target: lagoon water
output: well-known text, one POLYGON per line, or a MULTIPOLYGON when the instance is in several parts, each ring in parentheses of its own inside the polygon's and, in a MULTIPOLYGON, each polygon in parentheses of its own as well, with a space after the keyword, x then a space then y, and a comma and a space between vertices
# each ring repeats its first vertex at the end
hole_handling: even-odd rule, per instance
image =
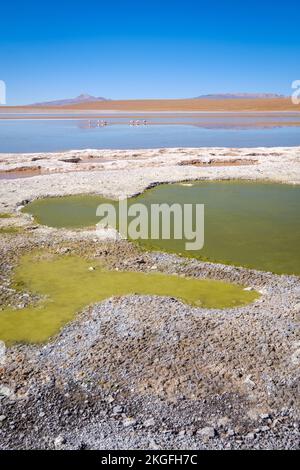
MULTIPOLYGON (((97 127, 97 118, 92 116, 90 122, 87 117, 71 117, 64 115, 59 118, 39 115, 39 119, 18 119, 13 115, 8 119, 0 119, 0 153, 45 152, 90 148, 97 149, 133 149, 173 147, 257 147, 296 146, 300 145, 300 127, 294 124, 300 123, 300 114, 282 114, 244 115, 234 116, 219 114, 204 114, 195 116, 146 116, 151 125, 129 126, 131 116, 100 116, 109 123, 104 127, 97 127)), ((138 117, 134 119, 143 119, 145 116, 138 117)))
POLYGON ((248 304, 259 297, 259 293, 245 291, 242 286, 214 280, 204 280, 185 278, 158 273, 147 274, 142 272, 110 271, 104 268, 100 263, 75 256, 64 256, 56 257, 46 252, 28 254, 22 258, 14 277, 15 287, 27 289, 42 296, 42 300, 36 305, 20 309, 7 308, 2 311, 0 317, 0 339, 9 345, 19 342, 38 343, 46 341, 49 337, 58 332, 64 324, 73 319, 76 313, 88 305, 116 295, 119 296, 131 294, 170 296, 175 297, 188 304, 208 308, 231 308, 248 304), (95 270, 88 270, 92 261, 95 270))
MULTIPOLYGON (((138 241, 144 248, 175 252, 202 259, 275 272, 300 275, 300 187, 291 185, 234 181, 197 182, 191 185, 179 184, 160 185, 130 200, 129 204, 136 202, 145 204, 148 208, 151 204, 169 203, 189 204, 202 203, 205 209, 204 228, 205 238, 203 250, 195 251, 185 251, 185 240, 163 239, 155 240, 147 239, 138 241)), ((33 214, 38 223, 54 227, 92 227, 100 220, 96 216, 96 208, 101 203, 110 201, 94 195, 39 199, 26 206, 24 211, 33 214)))

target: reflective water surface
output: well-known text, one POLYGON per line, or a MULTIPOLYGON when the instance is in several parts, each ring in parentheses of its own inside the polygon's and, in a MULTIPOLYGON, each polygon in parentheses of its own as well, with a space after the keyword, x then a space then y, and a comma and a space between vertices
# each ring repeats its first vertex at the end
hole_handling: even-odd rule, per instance
MULTIPOLYGON (((169 251, 193 257, 280 273, 296 274, 300 276, 300 186, 266 183, 259 183, 235 181, 197 182, 191 185, 177 184, 160 185, 129 201, 129 204, 136 202, 143 203, 148 207, 152 204, 163 203, 200 203, 205 205, 205 237, 204 248, 198 251, 185 251, 185 240, 165 239, 154 240, 148 239, 139 241, 145 248, 169 251)), ((99 220, 96 216, 96 209, 99 204, 108 201, 99 196, 84 195, 78 196, 39 199, 25 207, 25 212, 32 213, 39 223, 54 227, 85 227, 95 225, 99 220)))
MULTIPOLYGON (((300 145, 300 114, 280 114, 276 113, 255 115, 247 114, 234 115, 218 113, 218 114, 203 113, 198 115, 137 115, 133 117, 129 115, 80 116, 60 115, 58 120, 46 115, 33 116, 29 119, 17 119, 22 115, 11 115, 10 119, 0 119, 0 152, 40 152, 90 148, 97 149, 125 149, 175 147, 204 147, 208 146, 223 147, 258 147, 295 146, 300 145), (131 120, 139 121, 139 125, 130 125, 131 120), (107 125, 102 125, 101 121, 106 121, 107 125), (148 124, 142 123, 145 118, 148 124)), ((7 115, 0 115, 2 118, 7 115)))

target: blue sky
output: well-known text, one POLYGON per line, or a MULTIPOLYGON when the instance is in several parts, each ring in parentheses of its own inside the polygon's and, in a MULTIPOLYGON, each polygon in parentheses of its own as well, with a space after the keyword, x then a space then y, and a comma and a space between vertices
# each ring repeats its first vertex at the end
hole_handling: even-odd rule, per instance
POLYGON ((300 78, 300 1, 195 1, 120 0, 52 1, 46 3, 28 0, 0 3, 0 80, 5 80, 7 87, 7 104, 11 105, 76 96, 82 92, 114 99, 147 98, 182 98, 217 92, 273 92, 287 94, 291 93, 291 82, 300 78))

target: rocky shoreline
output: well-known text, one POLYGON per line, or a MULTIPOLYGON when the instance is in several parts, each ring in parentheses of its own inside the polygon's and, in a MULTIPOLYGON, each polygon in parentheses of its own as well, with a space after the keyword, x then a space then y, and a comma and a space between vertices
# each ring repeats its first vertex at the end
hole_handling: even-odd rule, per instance
MULTIPOLYGON (((300 281, 297 276, 281 276, 253 270, 198 261, 163 253, 141 251, 138 247, 126 241, 100 241, 93 238, 93 232, 59 230, 36 226, 30 218, 17 210, 23 201, 43 196, 95 192, 111 197, 131 195, 156 182, 203 178, 216 179, 228 178, 261 179, 300 184, 300 148, 279 149, 168 149, 161 151, 141 151, 141 155, 135 156, 130 152, 102 151, 68 152, 68 156, 93 154, 93 158, 106 158, 102 169, 81 171, 66 169, 81 164, 60 162, 61 155, 45 154, 44 165, 54 173, 27 178, 1 181, 1 212, 13 214, 8 218, 0 218, 0 228, 15 227, 20 231, 0 234, 1 260, 0 298, 2 306, 10 305, 19 308, 35 300, 32 293, 15 291, 11 283, 11 275, 20 255, 37 248, 47 249, 66 257, 70 253, 102 260, 111 269, 150 272, 154 270, 176 275, 224 280, 249 286, 262 292, 260 299, 247 306, 224 310, 193 308, 173 298, 131 295, 124 297, 115 297, 88 307, 45 345, 19 345, 8 348, 0 343, 0 449, 233 449, 295 449, 299 447, 300 281), (258 164, 210 168, 180 165, 181 160, 208 158, 208 152, 216 159, 233 158, 258 160, 258 164)), ((36 165, 32 155, 2 156, 0 169, 21 165, 36 165)))

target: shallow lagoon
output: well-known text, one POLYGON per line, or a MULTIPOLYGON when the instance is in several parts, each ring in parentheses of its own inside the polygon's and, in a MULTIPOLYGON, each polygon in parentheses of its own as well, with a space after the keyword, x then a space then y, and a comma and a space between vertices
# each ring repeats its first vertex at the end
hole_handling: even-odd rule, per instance
POLYGON ((76 256, 58 256, 42 253, 25 255, 15 271, 14 282, 15 287, 21 290, 25 289, 39 295, 41 299, 35 305, 17 310, 11 309, 6 309, 0 312, 0 339, 9 345, 17 342, 36 343, 44 342, 59 331, 66 323, 73 319, 76 313, 88 305, 116 295, 120 296, 130 294, 144 294, 175 297, 190 305, 211 308, 228 308, 235 307, 249 303, 260 296, 256 291, 246 291, 240 286, 219 281, 194 279, 156 273, 147 274, 139 272, 125 272, 109 271, 98 262, 92 261, 76 256))
POLYGON ((89 128, 89 119, 0 119, 0 152, 9 153, 40 152, 50 152, 89 148, 98 149, 143 149, 177 147, 259 147, 296 146, 300 145, 300 126, 294 126, 300 119, 299 115, 273 115, 236 117, 232 116, 223 117, 221 113, 217 115, 207 115, 200 117, 163 117, 159 118, 147 117, 153 125, 129 126, 130 116, 121 118, 107 118, 109 125, 105 127, 95 127, 96 117, 89 128))
MULTIPOLYGON (((131 200, 131 203, 140 202, 148 206, 152 203, 201 203, 205 205, 205 238, 204 249, 197 251, 185 251, 184 244, 186 240, 139 240, 140 244, 148 249, 155 249, 169 251, 206 260, 244 266, 277 273, 300 274, 300 186, 235 181, 225 182, 218 182, 200 182, 189 185, 182 184, 160 185, 131 200)), ((55 227, 68 227, 72 228, 92 226, 97 222, 96 209, 101 202, 112 202, 97 196, 86 195, 37 200, 27 206, 24 211, 33 214, 39 223, 55 227)))

